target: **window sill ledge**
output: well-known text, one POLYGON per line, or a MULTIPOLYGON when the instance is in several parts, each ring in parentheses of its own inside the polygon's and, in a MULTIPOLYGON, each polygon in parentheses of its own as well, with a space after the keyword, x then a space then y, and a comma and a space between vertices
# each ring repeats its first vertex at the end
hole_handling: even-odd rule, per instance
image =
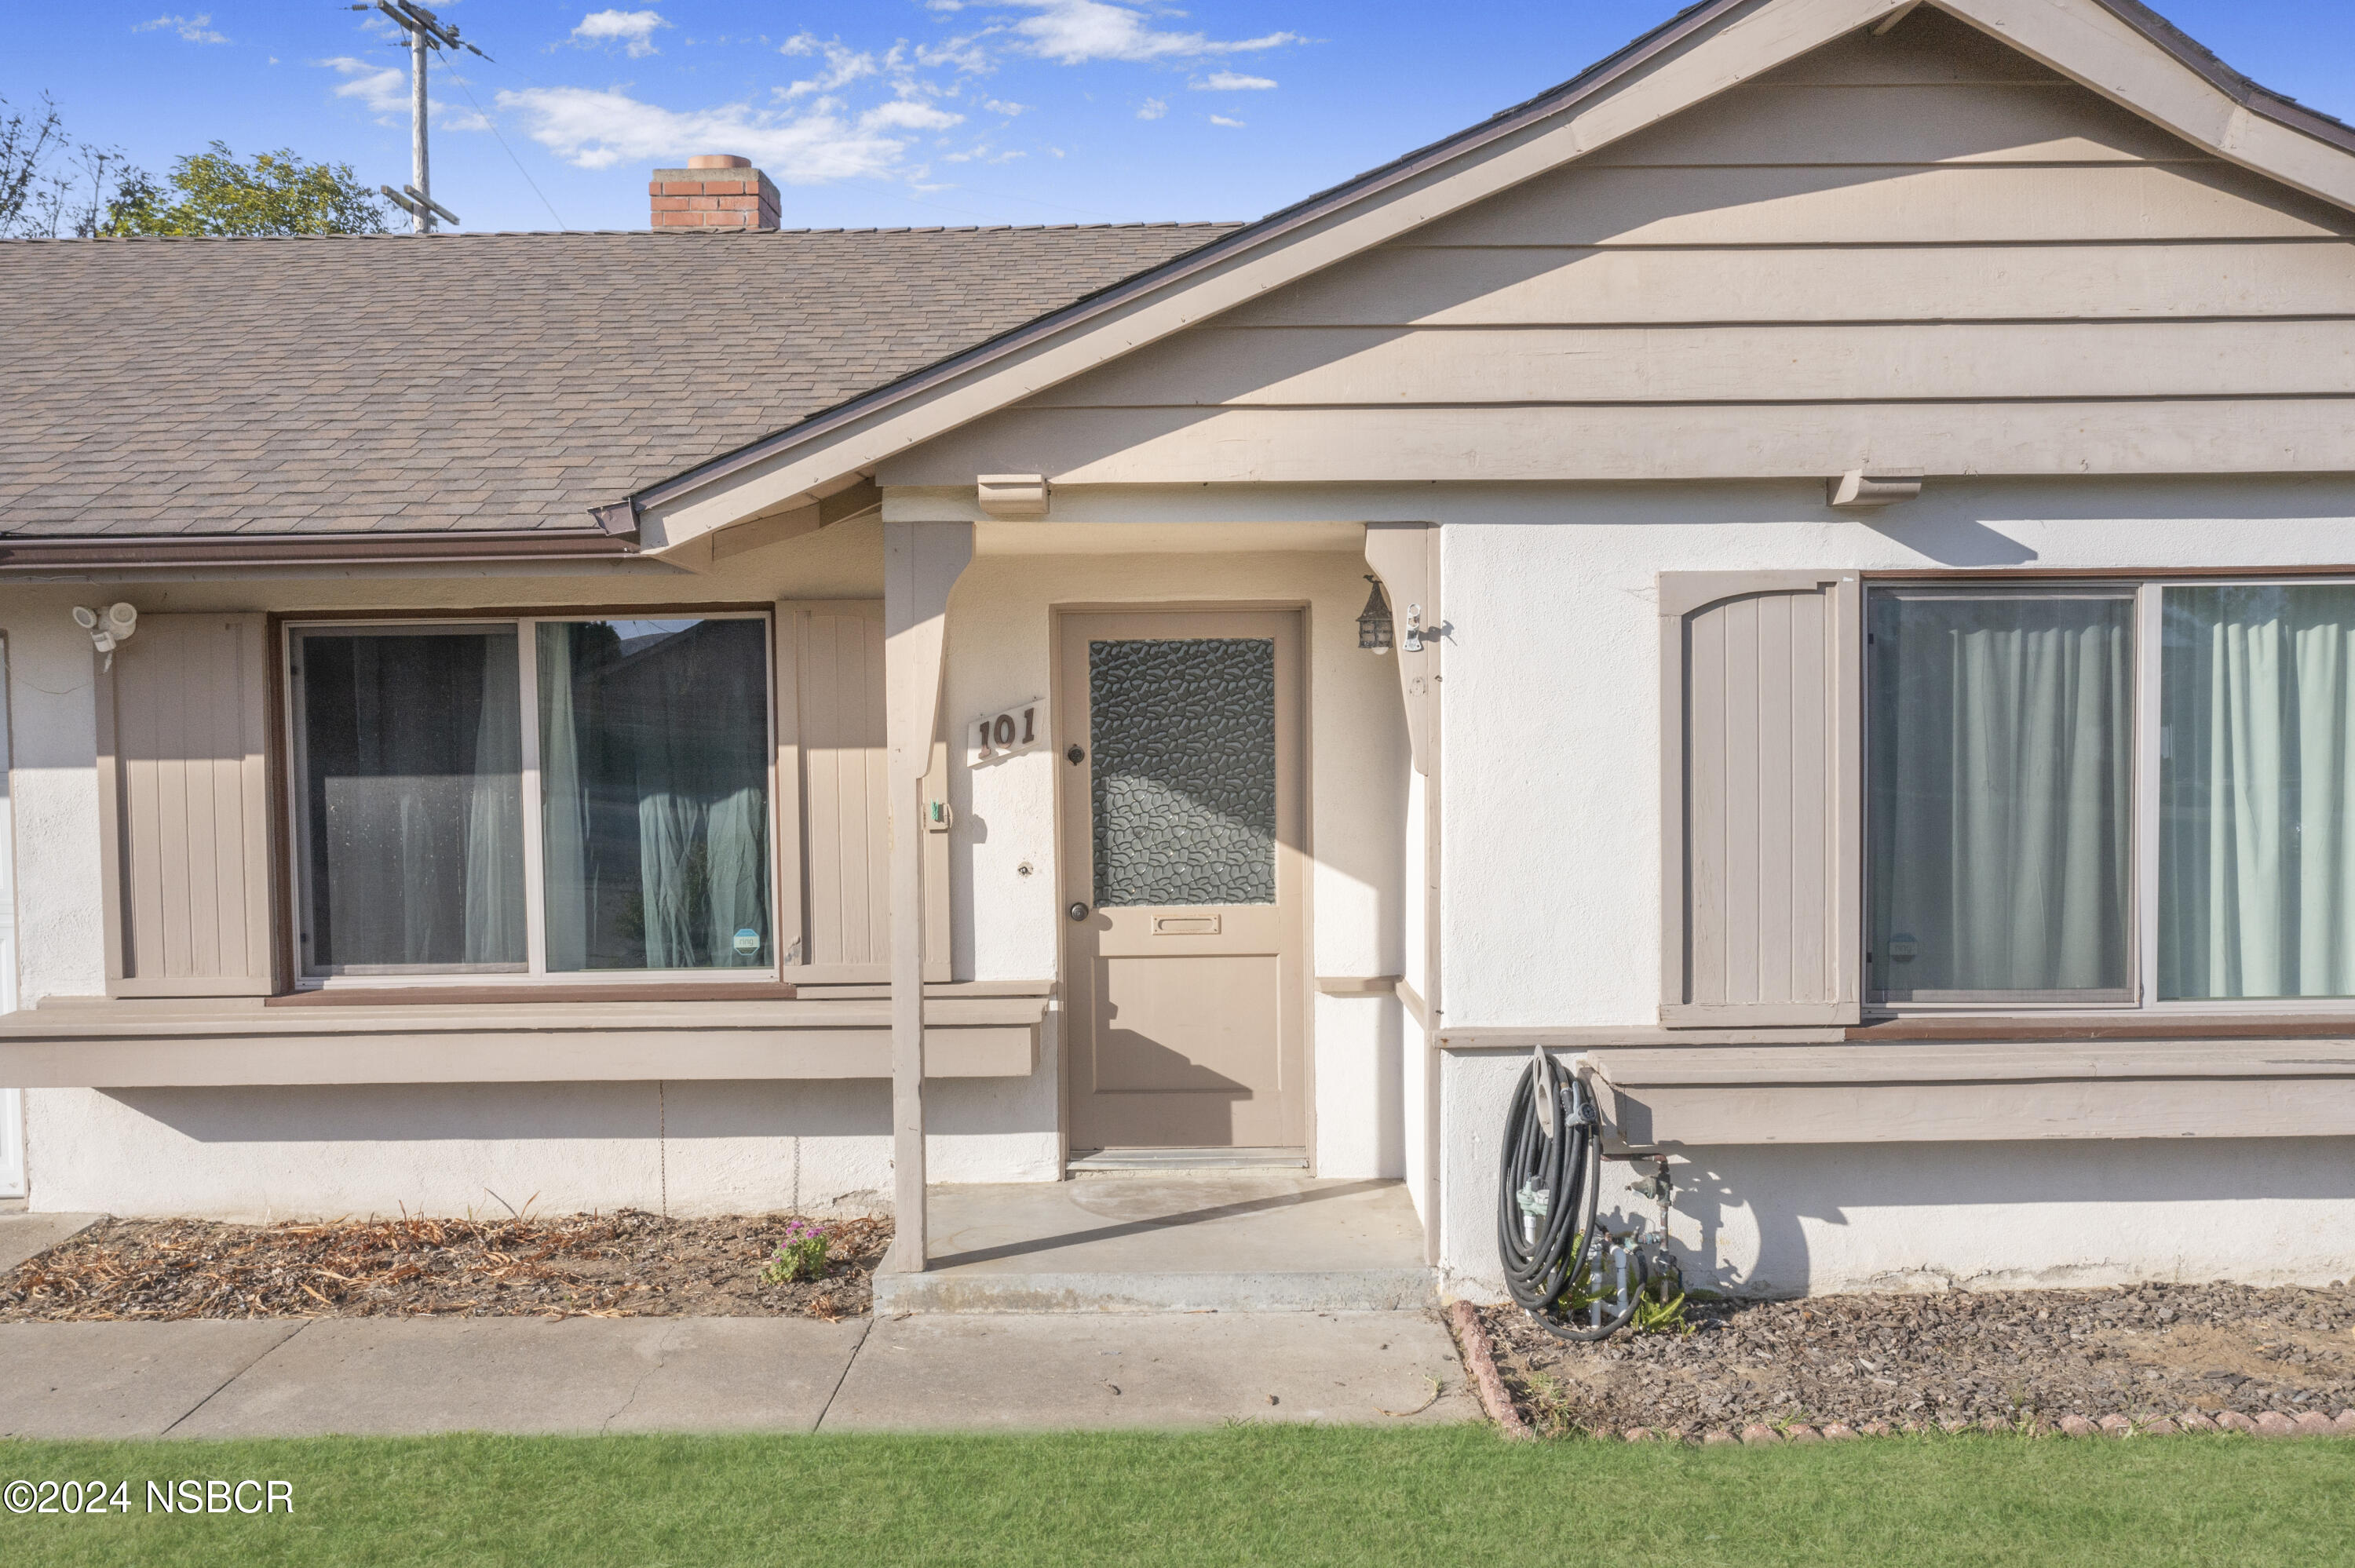
MULTIPOLYGON (((282 1085, 890 1078, 890 1003, 886 996, 819 1001, 559 1001, 264 1008, 259 1000, 176 1002, 60 999, 0 1020, 0 1086, 107 1088, 282 1085)), ((956 988, 935 989, 924 1006, 928 1077, 1024 1077, 1036 1071, 1039 1026, 1052 998, 1042 983, 1023 995, 955 993, 956 988)))
MULTIPOLYGON (((1841 1038, 1838 1032, 1787 1031, 1783 1038, 1691 1043, 1664 1030, 1518 1031, 1520 1053, 1542 1037, 1556 1049, 1593 1053, 1607 1086, 1606 1112, 1617 1138, 1631 1148, 1681 1150, 1748 1145, 2214 1138, 2266 1139, 2355 1136, 2355 1021, 2341 1021, 2336 1032, 2298 1034, 2274 1028, 2256 1037, 2223 1035, 2204 1019, 2198 1033, 2163 1039, 2144 1029, 2129 1039, 2050 1039, 2009 1025, 2001 1037, 1841 1038)), ((1459 1031, 1443 1036, 1444 1047, 1481 1051, 1506 1046, 1502 1031, 1459 1031)))

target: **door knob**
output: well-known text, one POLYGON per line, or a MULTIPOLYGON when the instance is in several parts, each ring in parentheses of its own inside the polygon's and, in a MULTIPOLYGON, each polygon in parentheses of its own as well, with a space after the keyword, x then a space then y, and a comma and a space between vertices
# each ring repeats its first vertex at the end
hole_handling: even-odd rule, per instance
POLYGON ((1090 913, 1090 906, 1086 902, 1075 901, 1068 906, 1067 914, 1071 920, 1077 922, 1084 920, 1090 913))
POLYGON ((1076 766, 1084 760, 1085 754, 1082 747, 1076 742, 1068 747, 1065 756, 1070 763, 1076 766))

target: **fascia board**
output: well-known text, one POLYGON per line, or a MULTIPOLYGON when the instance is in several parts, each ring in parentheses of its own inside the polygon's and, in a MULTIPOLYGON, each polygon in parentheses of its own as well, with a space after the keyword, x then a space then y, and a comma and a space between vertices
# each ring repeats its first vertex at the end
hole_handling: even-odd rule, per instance
POLYGON ((2136 114, 2255 174, 2343 208, 2355 209, 2355 157, 2347 149, 2254 111, 2122 16, 2094 0, 1933 0, 1939 7, 2136 114))
POLYGON ((1293 223, 1224 253, 1213 244, 1197 265, 1141 281, 1137 292, 1108 298, 1085 313, 867 411, 858 411, 764 458, 698 486, 692 473, 641 495, 644 548, 658 556, 921 443, 1633 134, 1717 93, 1882 17, 1909 0, 1767 0, 1748 9, 1733 8, 1713 30, 1679 39, 1666 54, 1632 62, 1630 74, 1593 85, 1592 95, 1504 119, 1477 136, 1436 147, 1429 163, 1405 164, 1374 187, 1341 192, 1335 207, 1303 211, 1293 223))

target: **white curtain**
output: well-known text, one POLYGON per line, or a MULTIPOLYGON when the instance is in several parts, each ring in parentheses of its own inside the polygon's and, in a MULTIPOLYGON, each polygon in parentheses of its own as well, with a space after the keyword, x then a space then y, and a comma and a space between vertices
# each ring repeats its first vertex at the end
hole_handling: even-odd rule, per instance
POLYGON ((2126 987, 2130 832, 2131 599, 2088 595, 1876 595, 1872 618, 1872 959, 1876 991, 1895 999, 2120 995, 2126 987))
POLYGON ((587 853, 589 800, 584 782, 573 690, 573 649, 570 625, 542 623, 538 626, 536 645, 539 715, 547 966, 550 971, 575 971, 586 967, 591 907, 590 866, 587 853))
POLYGON ((480 716, 476 726, 464 837, 464 951, 467 963, 506 963, 523 961, 526 947, 520 789, 520 703, 517 645, 512 635, 485 638, 480 716))
POLYGON ((2355 995, 2355 768, 2350 768, 2355 716, 2355 587, 2334 585, 2243 585, 2164 589, 2163 709, 2159 994, 2170 999, 2355 995))
POLYGON ((679 969, 757 966, 769 962, 766 642, 759 621, 548 622, 539 629, 540 693, 549 968, 553 970, 631 969, 679 969))

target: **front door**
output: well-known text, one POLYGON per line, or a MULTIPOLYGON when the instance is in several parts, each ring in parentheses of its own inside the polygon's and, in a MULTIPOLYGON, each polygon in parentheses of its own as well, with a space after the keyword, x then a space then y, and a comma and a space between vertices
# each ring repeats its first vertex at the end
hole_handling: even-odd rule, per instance
POLYGON ((1066 1009, 1065 1081, 1071 1150, 1220 1149, 1299 1150, 1305 1145, 1301 627, 1295 611, 1207 611, 1063 616, 1060 628, 1060 832, 1066 1009))

